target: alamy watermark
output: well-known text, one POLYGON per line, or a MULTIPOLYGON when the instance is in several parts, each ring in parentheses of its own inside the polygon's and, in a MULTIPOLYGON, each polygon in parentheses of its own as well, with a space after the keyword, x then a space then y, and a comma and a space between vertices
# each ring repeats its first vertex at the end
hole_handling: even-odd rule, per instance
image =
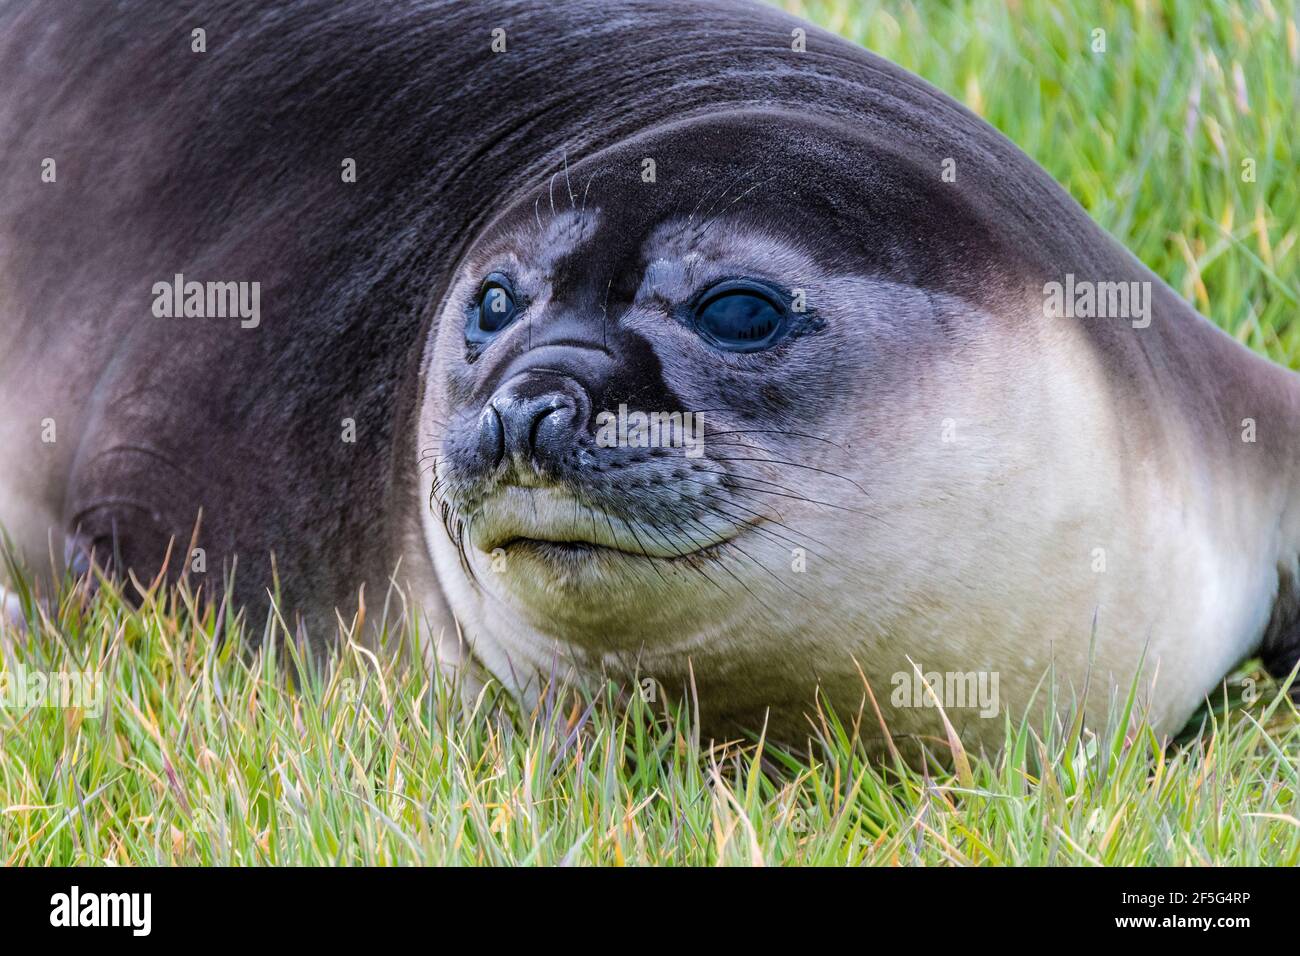
POLYGON ((247 329, 257 328, 260 323, 260 282, 232 281, 187 281, 182 273, 177 273, 172 281, 160 281, 153 284, 152 291, 154 298, 152 313, 157 318, 239 318, 241 327, 247 329))
POLYGON ((102 712, 102 683, 100 673, 93 671, 50 671, 28 670, 20 664, 14 664, 0 672, 0 708, 19 710, 42 708, 68 709, 75 708, 84 709, 88 717, 99 717, 102 712))
POLYGON ((617 412, 603 411, 597 414, 596 445, 603 448, 620 447, 643 448, 683 447, 686 458, 700 458, 704 451, 704 421, 701 415, 690 412, 635 411, 629 412, 626 404, 620 404, 617 412))
POLYGON ((74 884, 67 893, 57 893, 51 896, 50 926, 58 928, 96 927, 116 927, 129 928, 136 937, 148 936, 151 932, 152 894, 147 892, 118 893, 82 891, 74 884))
POLYGON ((896 672, 890 677, 893 688, 890 699, 892 705, 898 708, 913 708, 942 706, 946 710, 978 708, 980 717, 991 718, 998 714, 1000 705, 999 690, 999 671, 936 672, 922 673, 919 667, 912 670, 896 672))
POLYGON ((1106 318, 1129 319, 1133 328, 1145 328, 1150 325, 1152 290, 1150 281, 1104 282, 1077 280, 1073 273, 1066 273, 1065 282, 1046 282, 1043 287, 1044 302, 1043 313, 1046 318, 1106 318))

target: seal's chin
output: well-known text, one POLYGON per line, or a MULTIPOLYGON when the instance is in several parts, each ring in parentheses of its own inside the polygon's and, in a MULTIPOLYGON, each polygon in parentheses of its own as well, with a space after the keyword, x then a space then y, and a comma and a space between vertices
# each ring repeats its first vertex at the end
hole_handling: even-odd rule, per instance
POLYGON ((591 497, 557 486, 498 485, 468 506, 462 502, 456 514, 463 530, 460 565, 468 567, 471 587, 491 596, 492 614, 514 613, 536 634, 591 652, 627 651, 715 628, 749 592, 746 586, 729 587, 723 582, 742 581, 755 569, 725 564, 737 538, 744 537, 751 527, 690 522, 687 501, 665 513, 643 508, 637 515, 616 507, 615 489, 608 489, 611 503, 603 509, 590 503, 591 497))

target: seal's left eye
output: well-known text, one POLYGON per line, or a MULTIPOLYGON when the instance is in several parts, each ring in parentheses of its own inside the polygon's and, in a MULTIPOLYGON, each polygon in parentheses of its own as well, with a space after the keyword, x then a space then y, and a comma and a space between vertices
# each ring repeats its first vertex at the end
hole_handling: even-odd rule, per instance
POLYGON ((764 285, 746 280, 732 280, 716 286, 704 296, 696 310, 695 323, 697 330, 713 344, 728 351, 751 352, 769 348, 781 338, 787 326, 786 309, 779 304, 780 298, 776 292, 764 285))
POLYGON ((509 325, 518 314, 519 308, 513 288, 508 278, 498 273, 493 273, 486 278, 481 288, 477 305, 467 323, 466 336, 470 341, 485 342, 509 325))

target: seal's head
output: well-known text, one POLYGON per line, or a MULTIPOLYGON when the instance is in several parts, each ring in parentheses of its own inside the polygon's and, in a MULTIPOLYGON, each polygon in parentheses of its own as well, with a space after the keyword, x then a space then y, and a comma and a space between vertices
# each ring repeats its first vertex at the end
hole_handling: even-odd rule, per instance
MULTIPOLYGON (((859 641, 907 601, 912 532, 891 506, 917 493, 917 471, 898 460, 917 454, 909 433, 900 439, 898 422, 917 413, 917 376, 934 376, 952 353, 937 346, 953 333, 934 304, 943 290, 919 288, 930 252, 906 229, 907 220, 937 215, 936 198, 885 149, 868 165, 841 131, 769 112, 687 121, 600 152, 562 171, 491 219, 466 252, 442 301, 429 354, 421 447, 430 506, 424 531, 453 610, 479 655, 506 680, 568 656, 584 665, 675 680, 694 672, 700 683, 743 681, 746 696, 766 706, 785 698, 805 709, 831 669, 859 682, 843 636, 859 641), (871 182, 893 177, 899 184, 871 214, 882 219, 874 236, 863 225, 871 182)), ((949 206, 952 229, 977 227, 972 213, 949 206)))

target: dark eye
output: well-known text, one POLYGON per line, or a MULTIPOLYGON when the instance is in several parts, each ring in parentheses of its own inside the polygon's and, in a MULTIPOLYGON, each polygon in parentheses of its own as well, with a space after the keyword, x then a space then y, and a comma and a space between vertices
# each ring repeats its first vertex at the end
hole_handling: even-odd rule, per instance
POLYGON ((467 340, 474 342, 484 342, 508 326, 517 316, 519 309, 512 285, 506 276, 494 272, 486 278, 480 290, 477 306, 469 317, 466 332, 467 340))
POLYGON ((713 288, 704 296, 696 310, 695 323, 697 330, 714 345, 730 351, 751 352, 768 348, 781 338, 787 326, 787 313, 775 291, 761 284, 744 280, 731 280, 713 288))

